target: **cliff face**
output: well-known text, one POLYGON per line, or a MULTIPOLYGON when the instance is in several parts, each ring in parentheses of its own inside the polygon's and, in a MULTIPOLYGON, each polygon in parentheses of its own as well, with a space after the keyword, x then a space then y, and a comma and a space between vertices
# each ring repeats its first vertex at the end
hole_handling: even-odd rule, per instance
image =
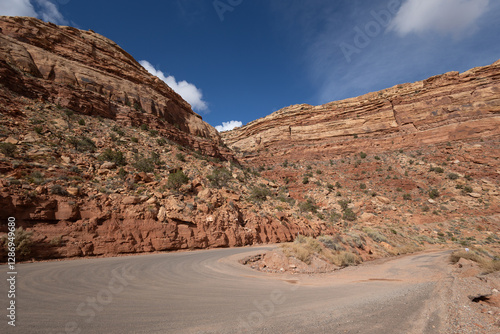
POLYGON ((500 60, 489 66, 475 68, 463 73, 451 72, 414 83, 404 84, 358 97, 329 103, 321 106, 300 105, 290 106, 240 128, 224 133, 223 138, 230 147, 242 152, 250 160, 256 159, 315 158, 327 157, 336 154, 358 152, 362 150, 374 152, 405 148, 413 148, 452 141, 484 138, 500 135, 500 60))
POLYGON ((0 93, 3 106, 12 105, 13 101, 23 104, 14 97, 20 95, 52 103, 79 113, 113 119, 124 125, 133 125, 138 126, 145 123, 165 133, 168 138, 180 143, 200 150, 211 155, 220 155, 218 146, 221 142, 218 132, 211 126, 204 122, 200 116, 192 111, 191 106, 162 81, 151 75, 136 61, 114 42, 92 31, 84 31, 69 27, 61 27, 32 18, 10 17, 0 17, 0 76, 3 87, 0 93))

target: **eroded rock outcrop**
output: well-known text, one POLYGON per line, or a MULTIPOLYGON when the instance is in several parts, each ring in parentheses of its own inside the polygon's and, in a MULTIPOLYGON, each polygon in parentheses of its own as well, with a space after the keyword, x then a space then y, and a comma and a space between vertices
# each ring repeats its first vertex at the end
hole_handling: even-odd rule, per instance
POLYGON ((202 120, 201 116, 192 111, 191 106, 161 80, 151 75, 131 56, 112 41, 92 31, 84 31, 70 27, 58 26, 32 18, 18 17, 0 17, 0 79, 4 88, 0 92, 0 100, 5 105, 11 105, 15 94, 53 103, 79 113, 117 120, 122 124, 138 126, 145 124, 160 131, 170 139, 184 145, 190 146, 213 156, 230 156, 229 152, 219 147, 221 140, 217 131, 202 120))
POLYGON ((323 158, 333 154, 358 152, 364 150, 371 152, 380 152, 392 149, 411 148, 454 141, 493 137, 500 134, 500 60, 491 65, 475 68, 463 73, 451 72, 435 76, 419 82, 404 84, 358 97, 329 103, 324 105, 314 106, 304 104, 291 106, 231 131, 223 133, 223 138, 230 147, 242 152, 250 160, 274 159, 323 158))

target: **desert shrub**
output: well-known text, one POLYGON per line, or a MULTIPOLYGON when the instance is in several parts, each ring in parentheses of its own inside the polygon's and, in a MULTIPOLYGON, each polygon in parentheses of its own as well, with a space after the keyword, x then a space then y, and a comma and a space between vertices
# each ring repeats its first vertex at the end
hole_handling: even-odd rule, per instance
POLYGON ((475 252, 471 251, 468 252, 464 250, 459 250, 461 251, 456 251, 451 254, 450 256, 450 260, 452 263, 456 263, 462 258, 473 261, 478 263, 482 263, 483 262, 483 258, 475 252))
POLYGON ((183 185, 188 183, 189 182, 189 178, 185 175, 183 171, 177 171, 179 172, 169 174, 168 180, 167 183, 167 187, 170 189, 178 189, 183 185))
POLYGON ((267 188, 263 186, 256 186, 251 189, 249 198, 254 201, 261 202, 263 202, 267 200, 267 196, 271 196, 272 195, 271 191, 267 188))
POLYGON ((328 236, 324 235, 317 238, 317 240, 323 244, 326 248, 337 251, 345 250, 345 248, 343 246, 336 242, 332 236, 328 236))
POLYGON ((207 178, 213 187, 220 188, 227 186, 227 185, 232 178, 232 175, 230 171, 223 167, 221 167, 213 170, 211 174, 207 175, 207 178))
POLYGON ((335 186, 337 189, 341 189, 342 187, 340 183, 340 182, 337 181, 335 184, 335 186))
POLYGON ((82 126, 85 126, 86 123, 84 119, 82 118, 81 117, 78 121, 78 124, 82 126))
POLYGON ((68 143, 74 147, 77 151, 82 152, 94 152, 96 148, 96 146, 94 142, 90 139, 84 136, 79 137, 81 138, 73 137, 69 137, 68 139, 68 143))
POLYGON ((152 137, 156 137, 158 134, 158 130, 152 129, 149 131, 149 135, 152 137))
POLYGON ((309 182, 309 177, 308 176, 304 176, 302 182, 304 184, 308 184, 309 182))
POLYGON ((55 195, 68 196, 68 193, 65 188, 60 185, 56 184, 53 184, 50 189, 50 193, 55 195))
POLYGON ((367 154, 363 152, 360 152, 360 156, 363 160, 364 159, 367 157, 367 154))
POLYGON ((51 246, 55 246, 56 247, 61 245, 62 243, 62 236, 57 236, 53 238, 52 238, 49 243, 51 246))
POLYGON ((341 251, 340 253, 335 256, 334 257, 334 264, 335 264, 342 267, 359 264, 361 262, 359 257, 353 253, 349 252, 341 251))
POLYGON ((428 170, 431 171, 432 171, 436 173, 443 173, 444 171, 444 169, 440 167, 432 167, 428 170))
POLYGON ((124 132, 119 126, 115 125, 114 125, 111 130, 117 133, 118 135, 123 136, 126 134, 124 132))
POLYGON ((302 202, 299 204, 299 208, 301 212, 306 212, 317 213, 317 211, 319 208, 314 201, 310 198, 309 198, 304 202, 302 202))
POLYGON ((126 160, 124 154, 119 150, 114 150, 110 148, 107 148, 98 158, 98 160, 102 161, 106 161, 113 162, 120 166, 126 165, 126 160))
POLYGON ((140 129, 144 131, 148 131, 149 129, 149 128, 148 124, 144 124, 146 123, 142 124, 141 123, 140 129))
POLYGON ((342 207, 341 208, 343 211, 349 208, 348 207, 348 206, 350 202, 349 200, 340 200, 339 202, 338 200, 338 204, 342 207))
POLYGON ((37 134, 42 134, 43 130, 43 127, 41 126, 36 126, 35 125, 34 130, 37 134))
POLYGON ((449 173, 447 176, 447 178, 451 180, 455 180, 459 178, 459 176, 455 173, 449 173))
POLYGON ((167 142, 165 138, 158 138, 157 140, 157 144, 160 146, 164 146, 167 142))
POLYGON ((377 242, 388 242, 387 238, 382 234, 381 233, 370 228, 364 228, 363 231, 373 240, 377 242))
MULTIPOLYGON (((31 253, 32 248, 33 244, 32 237, 33 232, 25 231, 21 226, 14 231, 14 243, 16 250, 16 254, 20 259, 24 259, 28 257, 31 253)), ((4 248, 8 251, 9 240, 8 235, 4 235, 0 241, 4 248)))
POLYGON ((407 193, 403 195, 403 199, 406 200, 411 200, 412 197, 410 196, 412 195, 407 193))
POLYGON ((281 246, 284 253, 288 258, 292 256, 305 263, 310 265, 312 256, 316 253, 318 254, 321 253, 323 248, 320 242, 313 238, 300 235, 298 235, 294 242, 289 244, 285 244, 281 246))
POLYGON ((342 218, 347 221, 351 221, 351 222, 356 220, 356 215, 352 209, 348 208, 343 211, 343 213, 342 218))
POLYGON ((186 158, 184 154, 179 152, 179 153, 176 154, 176 157, 179 161, 184 162, 186 161, 185 157, 186 158))
POLYGON ((434 188, 429 191, 429 197, 432 199, 434 199, 440 196, 439 191, 436 189, 434 188))
POLYGON ((131 141, 134 143, 138 143, 138 141, 139 141, 137 137, 131 137, 131 141))
POLYGON ((122 179, 123 179, 127 176, 128 172, 122 167, 118 170, 118 176, 122 179))
POLYGON ((137 155, 136 154, 134 163, 132 164, 136 170, 140 171, 141 172, 150 173, 154 171, 155 169, 155 164, 152 158, 145 158, 145 157, 141 155, 137 155))
POLYGON ((364 238, 356 234, 352 233, 348 234, 347 233, 346 242, 353 248, 358 248, 363 249, 364 247, 364 238))
POLYGON ((473 191, 472 187, 468 186, 464 186, 462 189, 461 193, 464 194, 472 193, 473 191))
POLYGON ((0 152, 9 157, 14 157, 15 153, 17 149, 16 145, 15 145, 11 143, 0 143, 0 152))
POLYGON ((314 252, 303 244, 292 243, 290 244, 285 244, 281 246, 284 254, 288 257, 294 257, 303 262, 307 264, 311 264, 311 259, 314 252))
POLYGON ((375 156, 374 159, 376 160, 380 160, 382 159, 378 156, 375 156))
POLYGON ((44 177, 42 173, 38 171, 33 171, 28 178, 29 181, 33 183, 38 185, 43 183, 44 181, 44 177))
POLYGON ((358 186, 360 186, 360 189, 364 190, 364 189, 368 188, 367 187, 365 183, 362 183, 358 186))

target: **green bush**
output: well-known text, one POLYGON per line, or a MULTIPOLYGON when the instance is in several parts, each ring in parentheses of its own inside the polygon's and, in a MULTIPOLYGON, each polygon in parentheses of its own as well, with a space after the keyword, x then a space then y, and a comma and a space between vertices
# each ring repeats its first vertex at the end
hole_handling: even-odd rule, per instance
POLYGON ((221 167, 213 170, 211 174, 207 175, 207 178, 213 187, 220 188, 221 188, 228 185, 229 181, 232 179, 232 175, 230 171, 223 167, 221 167))
POLYGON ((167 187, 170 189, 178 189, 183 185, 188 183, 189 182, 189 178, 185 175, 183 171, 176 171, 178 172, 174 173, 169 174, 169 175, 167 183, 167 187))
POLYGON ((429 191, 429 197, 432 199, 434 199, 440 196, 440 194, 438 190, 434 188, 429 191))
POLYGON ((126 134, 124 132, 119 126, 115 125, 112 127, 112 131, 116 132, 118 135, 123 136, 126 134))
POLYGON ((473 191, 472 187, 468 186, 464 186, 461 192, 463 193, 461 194, 465 194, 472 193, 473 191))
MULTIPOLYGON (((14 243, 16 250, 16 254, 20 259, 24 259, 28 257, 31 253, 33 244, 32 237, 33 232, 25 231, 21 226, 14 231, 14 243)), ((8 235, 4 235, 0 240, 4 248, 8 251, 8 246, 9 242, 8 235)))
POLYGON ((299 205, 299 208, 301 212, 306 212, 317 213, 317 212, 319 208, 316 204, 312 199, 308 198, 305 202, 301 202, 299 205))
POLYGON ((107 148, 98 158, 98 160, 103 161, 107 161, 116 163, 119 166, 123 166, 127 164, 126 161, 124 154, 119 150, 114 150, 110 148, 107 148))
POLYGON ((136 155, 134 163, 132 164, 137 170, 141 172, 150 173, 154 171, 155 169, 155 165, 152 159, 150 158, 146 158, 140 155, 136 155))
POLYGON ((447 178, 451 180, 455 180, 459 178, 459 176, 455 173, 449 173, 447 176, 447 178))
POLYGON ((15 145, 11 143, 0 143, 0 152, 9 157, 14 157, 15 153, 17 149, 16 145, 15 145))
POLYGON ((360 156, 363 160, 364 159, 367 157, 367 154, 363 152, 360 152, 360 156))
POLYGON ((440 167, 432 167, 428 170, 431 171, 438 173, 443 173, 444 171, 444 169, 440 167))
POLYGON ((144 124, 146 123, 142 124, 141 123, 140 129, 144 131, 148 131, 149 129, 149 128, 148 124, 144 124))
POLYGON ((309 177, 308 176, 304 176, 302 182, 304 184, 308 184, 309 182, 309 177))
POLYGON ((346 208, 343 212, 343 216, 341 217, 345 220, 350 221, 355 221, 356 219, 356 215, 352 209, 348 208, 346 208))
POLYGON ((185 162, 186 161, 185 157, 186 158, 184 154, 182 153, 177 153, 176 156, 177 159, 182 162, 185 162))
POLYGON ((38 171, 33 171, 28 178, 28 180, 32 183, 39 185, 43 183, 44 183, 44 177, 42 173, 38 171))
POLYGON ((347 209, 350 202, 349 200, 340 200, 339 202, 338 200, 338 204, 342 207, 341 208, 343 211, 347 209))
POLYGON ((81 117, 78 121, 78 124, 82 126, 86 126, 84 125, 86 124, 84 119, 82 118, 81 117))
POLYGON ((138 141, 139 141, 137 137, 131 137, 131 141, 134 143, 138 143, 138 141))
POLYGON ((250 199, 255 201, 262 202, 267 200, 267 196, 271 196, 272 194, 272 192, 268 189, 266 187, 260 186, 256 186, 251 189, 250 195, 250 199))
POLYGON ((411 200, 411 198, 412 198, 410 194, 407 193, 403 195, 403 199, 406 200, 411 200))
POLYGON ((360 189, 364 190, 365 189, 367 188, 366 184, 362 183, 360 185, 360 189))
POLYGON ((56 195, 67 196, 69 195, 65 188, 60 185, 56 184, 54 185, 52 185, 50 189, 50 193, 56 195))
POLYGON ((82 152, 94 152, 96 148, 96 146, 94 142, 90 139, 84 136, 83 136, 79 138, 75 137, 69 137, 68 139, 68 143, 74 147, 77 151, 82 152))

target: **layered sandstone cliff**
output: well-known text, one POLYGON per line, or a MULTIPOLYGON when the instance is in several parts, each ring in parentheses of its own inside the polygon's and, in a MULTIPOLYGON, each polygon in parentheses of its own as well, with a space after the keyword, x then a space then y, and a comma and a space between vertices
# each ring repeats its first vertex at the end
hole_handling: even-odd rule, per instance
POLYGON ((69 27, 58 26, 32 18, 16 17, 0 17, 0 77, 3 88, 0 92, 0 97, 3 106, 11 105, 18 95, 39 99, 79 113, 118 120, 121 124, 138 126, 145 123, 163 132, 172 140, 198 149, 211 155, 229 155, 229 151, 220 154, 218 146, 221 142, 218 132, 202 120, 201 116, 192 111, 191 106, 161 80, 151 75, 131 56, 112 41, 92 31, 85 31, 69 27))
POLYGON ((297 158, 306 157, 313 158, 330 157, 335 154, 358 152, 364 150, 371 152, 379 152, 393 149, 410 148, 459 140, 484 138, 500 135, 500 60, 491 65, 472 69, 463 73, 451 72, 435 76, 423 81, 398 85, 391 88, 357 97, 317 106, 303 104, 288 107, 236 129, 223 134, 224 140, 230 147, 243 152, 248 159, 261 160, 267 156, 273 159, 297 158))

